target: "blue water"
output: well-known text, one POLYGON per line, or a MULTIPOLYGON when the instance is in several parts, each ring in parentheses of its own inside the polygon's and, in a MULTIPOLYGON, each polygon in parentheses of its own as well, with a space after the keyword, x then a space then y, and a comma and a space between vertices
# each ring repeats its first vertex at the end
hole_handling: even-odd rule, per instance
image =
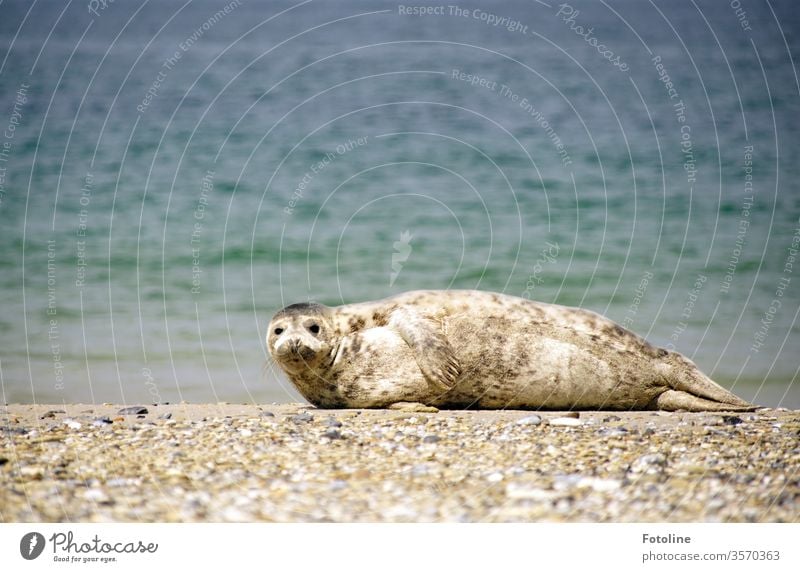
POLYGON ((740 396, 767 405, 799 408, 800 260, 791 257, 800 240, 800 89, 796 63, 800 58, 800 18, 791 0, 742 4, 746 14, 723 2, 550 2, 464 3, 441 14, 407 15, 407 4, 369 2, 157 2, 73 3, 12 1, 0 4, 0 377, 6 402, 288 401, 300 399, 270 363, 262 341, 270 315, 285 304, 310 299, 332 304, 377 298, 417 288, 480 288, 597 310, 662 346, 675 347, 740 396))

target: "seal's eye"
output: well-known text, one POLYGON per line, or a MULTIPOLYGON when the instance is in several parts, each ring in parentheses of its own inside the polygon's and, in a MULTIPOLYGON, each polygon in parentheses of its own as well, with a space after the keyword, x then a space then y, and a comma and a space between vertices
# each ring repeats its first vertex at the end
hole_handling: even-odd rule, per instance
POLYGON ((279 335, 283 333, 283 328, 275 328, 274 333, 275 335, 279 335))
POLYGON ((318 334, 320 330, 320 328, 318 324, 313 324, 309 326, 309 331, 313 334, 318 334))

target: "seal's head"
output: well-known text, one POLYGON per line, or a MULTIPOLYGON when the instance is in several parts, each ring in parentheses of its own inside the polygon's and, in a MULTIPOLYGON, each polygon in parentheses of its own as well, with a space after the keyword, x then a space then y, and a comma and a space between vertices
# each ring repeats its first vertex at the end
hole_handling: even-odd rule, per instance
POLYGON ((278 312, 270 322, 266 340, 267 346, 272 357, 288 373, 299 373, 307 369, 316 370, 330 357, 335 347, 335 338, 328 315, 328 307, 315 303, 298 303, 286 307, 278 312))

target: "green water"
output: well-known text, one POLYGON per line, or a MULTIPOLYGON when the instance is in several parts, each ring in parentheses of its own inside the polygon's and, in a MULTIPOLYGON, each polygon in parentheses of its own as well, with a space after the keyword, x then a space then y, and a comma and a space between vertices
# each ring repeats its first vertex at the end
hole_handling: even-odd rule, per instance
POLYGON ((799 138, 798 16, 790 1, 748 6, 746 27, 728 3, 546 3, 458 4, 470 13, 412 16, 390 3, 358 2, 236 3, 113 3, 93 15, 85 4, 9 2, 0 5, 0 191, 0 369, 5 401, 285 401, 299 398, 269 362, 262 341, 270 315, 285 304, 311 299, 331 304, 371 299, 417 288, 479 288, 597 310, 662 346, 674 347, 693 358, 704 371, 748 400, 798 408, 800 265, 792 253, 800 246, 799 138))

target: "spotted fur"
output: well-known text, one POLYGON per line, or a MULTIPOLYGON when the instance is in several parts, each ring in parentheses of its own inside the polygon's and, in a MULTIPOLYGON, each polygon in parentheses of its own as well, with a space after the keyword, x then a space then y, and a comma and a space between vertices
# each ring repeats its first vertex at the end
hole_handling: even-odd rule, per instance
POLYGON ((397 402, 417 402, 442 408, 591 409, 640 409, 745 410, 753 407, 712 381, 684 356, 655 346, 604 317, 587 310, 545 304, 501 294, 478 291, 413 291, 382 300, 334 307, 298 304, 282 309, 271 321, 267 342, 270 352, 305 398, 318 407, 382 408, 397 402), (318 333, 312 335, 309 324, 321 326, 318 333), (276 336, 278 326, 286 331, 276 336))

